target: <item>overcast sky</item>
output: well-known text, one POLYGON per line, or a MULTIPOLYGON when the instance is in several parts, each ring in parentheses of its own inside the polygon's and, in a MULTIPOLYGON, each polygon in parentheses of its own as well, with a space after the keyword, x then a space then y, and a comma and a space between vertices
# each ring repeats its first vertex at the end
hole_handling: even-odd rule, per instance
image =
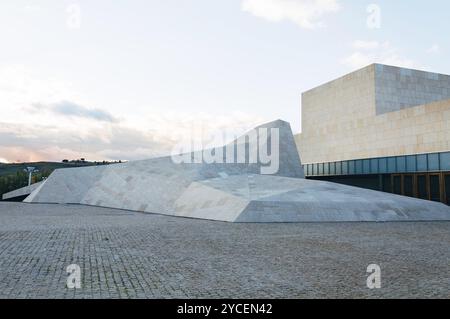
POLYGON ((73 1, 55 0, 2 0, 0 8, 0 162, 72 159, 82 157, 92 160, 135 160, 168 153, 179 138, 188 135, 193 126, 201 125, 206 132, 227 129, 238 132, 264 122, 280 118, 291 122, 295 134, 301 131, 300 105, 302 92, 349 72, 375 62, 416 68, 450 74, 449 2, 445 0, 416 1, 406 0, 387 1, 335 0, 132 0, 122 1, 100 0, 73 1))

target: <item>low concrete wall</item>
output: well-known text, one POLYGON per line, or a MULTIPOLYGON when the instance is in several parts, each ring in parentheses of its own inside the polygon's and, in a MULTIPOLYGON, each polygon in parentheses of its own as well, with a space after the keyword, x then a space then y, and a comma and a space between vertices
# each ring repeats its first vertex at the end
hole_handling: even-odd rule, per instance
POLYGON ((32 186, 27 186, 13 191, 8 193, 3 194, 2 199, 6 201, 15 199, 16 198, 27 196, 29 195, 40 186, 43 182, 39 182, 37 183, 30 185, 32 186))

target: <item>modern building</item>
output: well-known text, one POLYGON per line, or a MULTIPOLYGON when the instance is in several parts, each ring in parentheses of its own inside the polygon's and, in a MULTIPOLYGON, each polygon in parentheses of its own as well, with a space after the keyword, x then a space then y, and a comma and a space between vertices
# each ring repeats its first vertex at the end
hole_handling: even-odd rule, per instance
POLYGON ((377 64, 374 64, 303 93, 302 98, 302 133, 295 137, 307 178, 325 180, 442 202, 450 204, 450 76, 377 64))
MULTIPOLYGON (((104 166, 57 169, 46 180, 33 190, 15 191, 21 196, 26 192, 30 193, 23 202, 30 203, 78 204, 122 209, 182 217, 244 223, 303 222, 406 221, 425 221, 450 220, 450 207, 437 203, 323 181, 306 180, 289 122, 278 120, 260 126, 223 147, 171 156, 104 166), (268 173, 267 169, 273 162, 250 160, 250 150, 255 151, 261 159, 262 154, 267 154, 269 148, 277 169, 268 173), (191 161, 199 156, 214 153, 221 157, 217 162, 201 161, 191 161), (237 153, 228 150, 245 150, 245 161, 238 160, 237 153), (188 160, 179 162, 180 157, 188 160)), ((10 199, 13 194, 6 194, 10 199)))
POLYGON ((232 142, 221 147, 176 155, 111 165, 57 169, 45 181, 33 188, 23 189, 4 195, 5 199, 27 196, 23 201, 29 203, 78 204, 123 209, 174 216, 233 222, 334 222, 367 221, 425 221, 450 220, 450 207, 439 202, 450 203, 450 76, 379 65, 372 65, 334 81, 304 93, 303 98, 303 133, 294 138, 289 123, 279 120, 261 125, 232 142), (216 161, 203 160, 206 155, 214 154, 216 161), (270 149, 270 164, 261 159, 267 157, 270 149), (245 149, 245 160, 237 153, 245 149), (274 171, 267 172, 267 165, 275 167, 274 171))

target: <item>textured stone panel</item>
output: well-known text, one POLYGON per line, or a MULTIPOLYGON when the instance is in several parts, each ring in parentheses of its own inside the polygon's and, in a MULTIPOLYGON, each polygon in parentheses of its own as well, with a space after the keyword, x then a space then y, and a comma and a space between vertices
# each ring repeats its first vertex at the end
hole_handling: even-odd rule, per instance
POLYGON ((375 67, 375 84, 376 106, 376 113, 379 114, 396 111, 415 106, 427 104, 438 101, 450 99, 450 76, 446 75, 421 71, 401 68, 377 64, 375 67))
POLYGON ((296 142, 304 164, 318 163, 426 153, 445 152, 450 150, 450 98, 432 102, 436 98, 444 98, 447 91, 447 76, 424 72, 378 65, 372 65, 306 92, 302 95, 302 133, 296 136, 296 142), (397 75, 406 79, 395 84, 391 81, 383 81, 384 77, 394 79, 397 75), (433 96, 426 95, 421 91, 430 91, 435 92, 433 96), (405 83, 409 81, 416 83, 421 89, 405 83), (434 84, 434 89, 426 88, 434 84), (401 101, 410 101, 409 105, 401 101), (410 89, 402 89, 402 85, 410 89), (424 102, 428 104, 416 105, 424 102))
POLYGON ((230 222, 302 222, 420 220, 450 220, 450 208, 442 204, 424 201, 330 183, 306 180, 304 174, 289 124, 282 121, 275 121, 262 127, 280 128, 280 171, 274 175, 260 175, 261 165, 252 163, 232 164, 175 164, 170 157, 166 157, 107 166, 56 170, 47 180, 27 198, 25 202, 38 203, 61 203, 82 204, 185 217, 206 219, 230 222))

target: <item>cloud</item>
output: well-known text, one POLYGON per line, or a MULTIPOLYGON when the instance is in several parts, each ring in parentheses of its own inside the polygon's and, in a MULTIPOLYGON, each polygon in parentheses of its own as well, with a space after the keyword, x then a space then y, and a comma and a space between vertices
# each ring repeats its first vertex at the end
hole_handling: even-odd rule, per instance
POLYGON ((83 118, 90 119, 98 121, 113 122, 118 122, 118 119, 117 119, 109 113, 100 109, 96 108, 88 108, 84 106, 68 101, 59 101, 61 102, 54 103, 47 105, 39 103, 33 103, 32 106, 37 110, 48 110, 58 115, 83 118))
POLYGON ((37 12, 42 10, 42 7, 34 3, 32 4, 26 4, 24 8, 25 8, 26 12, 27 11, 37 12))
POLYGON ((226 131, 238 134, 267 121, 257 114, 236 113, 218 114, 184 112, 154 109, 150 106, 142 110, 134 112, 113 106, 107 111, 94 107, 96 102, 77 92, 70 83, 66 83, 56 78, 47 77, 24 66, 16 65, 12 66, 0 67, 0 160, 11 162, 40 161, 60 161, 65 158, 72 159, 83 157, 89 160, 135 160, 146 159, 158 156, 169 155, 174 147, 181 141, 192 135, 195 130, 200 130, 206 137, 226 131))
POLYGON ((427 51, 427 53, 432 54, 439 54, 441 53, 441 49, 439 45, 435 44, 431 46, 427 51))
POLYGON ((312 29, 324 26, 323 17, 328 14, 337 12, 340 8, 338 0, 243 0, 242 5, 242 10, 249 13, 272 22, 279 22, 285 20, 290 21, 305 29, 312 29))
POLYGON ((10 162, 21 161, 37 161, 46 160, 59 161, 65 158, 75 159, 82 157, 93 160, 114 159, 140 159, 135 153, 137 149, 144 158, 157 156, 170 152, 171 148, 176 141, 153 134, 149 131, 145 131, 117 125, 101 129, 83 128, 78 131, 71 129, 64 129, 57 126, 44 126, 40 125, 26 126, 19 124, 0 123, 0 156, 10 162), (80 134, 81 130, 85 134, 80 134))
POLYGON ((352 46, 354 52, 350 55, 342 60, 342 63, 353 69, 357 69, 375 63, 385 64, 390 65, 409 68, 420 68, 419 64, 413 60, 403 57, 399 52, 399 50, 391 46, 390 42, 364 41, 355 41, 352 46))
POLYGON ((161 156, 170 155, 173 149, 186 141, 205 142, 212 136, 220 136, 224 132, 231 137, 239 135, 265 121, 259 117, 238 113, 229 116, 217 116, 202 114, 191 114, 191 118, 182 113, 175 116, 166 116, 154 115, 148 119, 147 126, 134 127, 132 123, 121 122, 117 123, 104 122, 99 126, 84 125, 80 127, 60 126, 56 120, 54 125, 11 123, 0 122, 0 157, 6 162, 53 161, 60 161, 65 158, 74 159, 83 157, 89 160, 138 160, 161 156))
POLYGON ((353 43, 353 47, 354 49, 363 50, 371 50, 376 49, 380 47, 380 43, 376 41, 364 41, 358 40, 353 43))
POLYGON ((32 105, 37 104, 48 105, 64 101, 75 101, 82 105, 88 105, 92 103, 74 90, 70 84, 33 70, 23 65, 7 65, 5 66, 0 66, 0 110, 6 110, 1 113, 1 120, 5 122, 16 122, 19 120, 25 122, 35 122, 37 117, 40 122, 50 123, 54 123, 54 114, 47 112, 35 113, 36 109, 32 105))

